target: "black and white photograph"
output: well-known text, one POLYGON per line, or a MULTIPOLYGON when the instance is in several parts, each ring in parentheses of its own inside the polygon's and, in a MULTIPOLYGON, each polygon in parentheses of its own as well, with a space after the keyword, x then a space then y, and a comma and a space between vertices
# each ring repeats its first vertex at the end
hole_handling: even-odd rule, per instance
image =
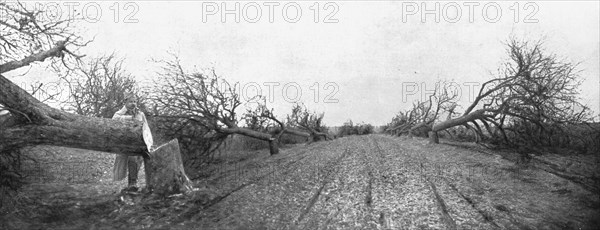
POLYGON ((346 229, 400 230, 409 229, 523 229, 600 229, 600 0, 491 1, 321 0, 262 1, 242 0, 204 1, 56 1, 0 0, 0 229, 181 229, 218 230, 291 229, 295 230, 346 229))

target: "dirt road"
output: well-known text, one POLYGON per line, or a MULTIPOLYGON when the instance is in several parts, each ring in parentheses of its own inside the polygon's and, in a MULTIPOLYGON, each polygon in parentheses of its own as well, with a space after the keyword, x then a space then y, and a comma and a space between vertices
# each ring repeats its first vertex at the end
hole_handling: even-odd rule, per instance
POLYGON ((566 179, 536 168, 511 162, 499 156, 447 145, 429 145, 423 139, 404 139, 380 135, 347 137, 284 150, 279 156, 232 162, 213 178, 207 186, 220 190, 222 195, 203 210, 189 210, 182 215, 181 228, 196 227, 222 229, 566 229, 594 229, 600 225, 593 220, 598 216, 599 196, 566 179))
MULTIPOLYGON (((143 194, 123 196, 119 191, 124 185, 109 181, 111 174, 104 174, 105 180, 96 183, 80 184, 40 183, 28 185, 19 198, 21 205, 0 215, 0 229, 425 229, 599 229, 600 200, 595 188, 583 174, 592 175, 592 182, 600 177, 597 159, 576 155, 567 156, 543 155, 526 164, 513 163, 507 155, 475 148, 456 147, 448 144, 429 145, 425 139, 411 139, 378 135, 344 137, 334 140, 284 148, 279 155, 269 156, 268 150, 252 151, 227 151, 219 163, 203 168, 199 175, 209 176, 196 181, 199 190, 188 196, 175 196, 164 199, 152 199, 143 194)), ((110 155, 106 160, 97 159, 98 164, 108 167, 100 171, 110 170, 112 159, 110 155)))

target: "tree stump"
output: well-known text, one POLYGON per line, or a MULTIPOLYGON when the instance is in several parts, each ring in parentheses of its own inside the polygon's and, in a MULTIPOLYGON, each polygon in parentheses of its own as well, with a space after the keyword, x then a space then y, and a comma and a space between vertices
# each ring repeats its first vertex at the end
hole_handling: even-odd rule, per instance
POLYGON ((269 141, 269 145, 270 155, 274 155, 279 154, 279 144, 278 146, 279 139, 274 139, 269 141))
POLYGON ((438 133, 434 131, 429 131, 429 143, 432 144, 438 144, 439 142, 439 140, 438 133))
POLYGON ((145 157, 144 159, 146 178, 146 186, 149 192, 161 195, 167 195, 181 193, 187 193, 193 190, 193 187, 191 182, 185 173, 181 156, 179 145, 177 139, 174 139, 169 142, 160 146, 149 153, 149 157, 145 157))

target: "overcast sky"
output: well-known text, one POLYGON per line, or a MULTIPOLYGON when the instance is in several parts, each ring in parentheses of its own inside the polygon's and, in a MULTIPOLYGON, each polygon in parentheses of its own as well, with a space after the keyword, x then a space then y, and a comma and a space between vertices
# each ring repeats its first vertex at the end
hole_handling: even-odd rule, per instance
MULTIPOLYGON (((409 108, 413 100, 419 99, 423 88, 432 89, 436 79, 451 81, 462 86, 462 104, 468 101, 468 84, 481 83, 493 77, 489 72, 494 72, 507 57, 503 44, 511 35, 531 40, 544 39, 547 50, 574 62, 580 62, 580 74, 585 83, 581 86, 582 100, 597 112, 600 105, 599 1, 595 1, 519 3, 518 7, 512 2, 462 2, 439 2, 440 21, 436 23, 434 14, 425 15, 425 23, 421 19, 424 6, 431 10, 435 9, 435 3, 388 1, 369 2, 365 1, 320 2, 318 22, 315 22, 315 1, 282 2, 273 8, 273 23, 269 19, 270 2, 240 2, 240 22, 235 22, 235 14, 226 15, 225 22, 221 19, 222 2, 160 2, 148 1, 126 6, 121 2, 119 14, 115 14, 114 2, 100 2, 101 15, 98 22, 82 23, 83 34, 90 39, 94 35, 96 40, 82 51, 90 56, 113 52, 126 59, 126 68, 142 83, 150 82, 155 76, 156 65, 149 58, 164 58, 168 50, 178 53, 186 66, 200 68, 211 67, 231 82, 241 82, 251 95, 258 84, 263 94, 269 94, 269 84, 274 86, 271 105, 279 115, 288 114, 294 100, 299 98, 310 109, 325 113, 326 125, 339 125, 349 119, 380 125, 387 123, 399 111, 409 108), (403 86, 418 84, 415 95, 403 95, 403 86), (294 82, 301 87, 301 97, 297 97, 294 82), (290 3, 287 7, 287 17, 282 16, 285 3, 290 3), (130 21, 137 23, 124 23, 126 15, 131 15, 130 21), (298 5, 303 14, 298 17, 295 12, 298 5), (316 83, 319 87, 319 97, 315 100, 316 83), (261 10, 261 17, 256 19, 256 8, 261 10), (325 16, 330 16, 330 23, 324 23, 325 16), (461 17, 457 18, 456 9, 461 10, 461 17), (481 12, 487 6, 487 15, 481 12)), ((17 81, 49 80, 37 74, 30 74, 17 81)), ((230 10, 235 9, 235 2, 228 2, 224 5, 230 10)))

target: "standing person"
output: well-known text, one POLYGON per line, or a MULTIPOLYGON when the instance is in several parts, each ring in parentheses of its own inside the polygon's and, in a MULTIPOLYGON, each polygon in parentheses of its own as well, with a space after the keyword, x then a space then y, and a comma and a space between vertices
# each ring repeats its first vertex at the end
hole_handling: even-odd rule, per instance
MULTIPOLYGON (((128 186, 124 191, 130 191, 135 192, 139 189, 135 186, 137 185, 138 173, 140 166, 142 162, 142 156, 130 156, 123 154, 117 154, 113 170, 113 181, 120 181, 124 179, 126 174, 128 175, 128 186)), ((140 121, 145 123, 146 121, 144 113, 140 111, 135 103, 129 100, 123 107, 113 115, 112 119, 123 120, 133 120, 140 121)))

